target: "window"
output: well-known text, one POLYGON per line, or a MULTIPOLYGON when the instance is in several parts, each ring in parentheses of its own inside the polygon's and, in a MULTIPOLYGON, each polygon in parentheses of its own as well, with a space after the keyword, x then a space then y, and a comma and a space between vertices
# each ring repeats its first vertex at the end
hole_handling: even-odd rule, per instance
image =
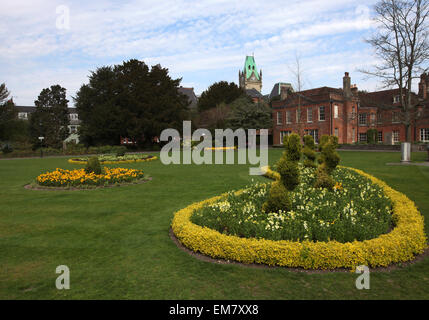
POLYGON ((371 124, 374 124, 375 123, 375 119, 376 115, 373 113, 371 113, 370 116, 370 120, 371 124))
POLYGON ((382 114, 381 113, 377 113, 377 123, 382 123, 382 114))
POLYGON ((335 136, 338 137, 339 137, 339 129, 337 128, 335 128, 334 133, 335 136))
POLYGON ((352 143, 354 143, 355 142, 356 132, 355 128, 353 128, 352 131, 352 143))
POLYGON ((367 115, 366 113, 363 113, 359 114, 359 125, 367 125, 367 115))
POLYGON ((429 128, 424 128, 420 129, 420 141, 425 142, 429 142, 429 128))
POLYGON ((78 114, 74 113, 73 113, 69 114, 70 121, 71 120, 78 120, 78 114))
POLYGON ((382 131, 378 131, 377 141, 380 143, 383 142, 383 135, 382 131))
POLYGON ((320 106, 319 109, 319 121, 325 121, 325 106, 320 106))
POLYGON ((393 140, 394 142, 398 142, 400 141, 399 136, 399 130, 394 130, 393 133, 393 140))
POLYGON ((280 134, 280 144, 283 144, 283 140, 285 136, 288 136, 293 132, 289 131, 281 131, 280 134))
POLYGON ((318 129, 306 129, 305 131, 304 129, 304 134, 307 135, 308 135, 312 136, 316 144, 317 143, 319 142, 318 137, 318 129))
POLYGON ((291 119, 291 111, 286 111, 286 123, 289 124, 292 122, 291 119))
POLYGON ((334 105, 334 118, 338 118, 338 105, 334 105))
POLYGON ((399 122, 399 118, 400 116, 399 112, 392 112, 392 123, 397 123, 399 122))
POLYGON ((393 99, 393 103, 399 103, 400 101, 400 95, 396 95, 398 96, 394 96, 393 99))
POLYGON ((310 106, 307 110, 307 122, 311 123, 313 118, 312 109, 310 106))
POLYGON ((359 142, 367 142, 367 134, 365 133, 359 133, 359 142))
POLYGON ((281 112, 277 112, 277 125, 281 125, 282 123, 282 114, 281 112))
POLYGON ((19 112, 18 114, 18 118, 21 119, 26 119, 28 118, 28 114, 25 112, 19 112))
POLYGON ((296 111, 296 123, 299 123, 300 121, 300 113, 298 109, 296 111))

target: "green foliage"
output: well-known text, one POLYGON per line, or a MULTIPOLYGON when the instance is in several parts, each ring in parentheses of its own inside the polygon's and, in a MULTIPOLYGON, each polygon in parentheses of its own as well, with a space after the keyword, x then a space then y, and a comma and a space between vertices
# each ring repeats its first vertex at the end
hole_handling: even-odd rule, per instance
POLYGON ((289 160, 284 157, 282 157, 277 163, 277 171, 280 175, 280 180, 281 182, 287 190, 291 191, 295 189, 296 187, 300 182, 299 177, 299 173, 298 162, 289 160))
POLYGON ((284 137, 283 144, 285 148, 284 156, 290 161, 297 162, 300 160, 302 153, 301 139, 299 135, 294 133, 292 134, 284 137))
POLYGON ((338 141, 337 137, 333 136, 325 136, 321 149, 320 164, 317 171, 317 178, 315 183, 315 187, 320 188, 320 187, 325 188, 332 190, 333 186, 335 185, 335 181, 332 179, 331 175, 339 163, 340 162, 340 158, 336 150, 338 146, 338 141))
POLYGON ((214 108, 218 105, 223 103, 227 104, 231 103, 240 97, 245 95, 244 89, 240 88, 233 82, 229 83, 225 81, 221 81, 213 84, 205 91, 201 95, 198 101, 198 109, 200 112, 214 108))
POLYGON ((2 147, 1 145, 1 150, 4 154, 8 154, 12 152, 13 152, 13 150, 12 146, 8 143, 4 144, 2 147))
POLYGON ((314 140, 312 136, 308 135, 304 135, 304 144, 303 153, 305 157, 304 164, 307 167, 316 167, 315 161, 316 159, 316 154, 314 150, 315 146, 314 140))
POLYGON ((269 195, 266 202, 263 204, 262 208, 263 212, 267 213, 274 212, 278 212, 281 210, 285 212, 291 210, 292 204, 288 194, 288 192, 284 185, 279 181, 275 181, 272 185, 270 189, 269 195))
POLYGON ((154 137, 158 136, 166 128, 181 130, 183 125, 182 121, 188 118, 188 98, 178 92, 181 79, 172 79, 166 68, 156 65, 149 68, 144 62, 133 59, 118 65, 101 67, 90 75, 88 84, 83 85, 76 94, 75 103, 81 121, 80 132, 80 139, 86 146, 103 145, 119 145, 121 137, 127 137, 137 141, 139 146, 152 143, 154 137))
POLYGON ((31 116, 30 121, 30 135, 35 146, 41 146, 38 137, 42 136, 44 137, 43 144, 44 147, 61 148, 63 142, 67 137, 69 135, 68 126, 70 122, 68 114, 68 101, 66 98, 66 89, 58 85, 54 85, 49 88, 43 89, 35 102, 36 110, 31 116))
POLYGON ((228 119, 227 123, 227 127, 235 130, 241 128, 246 130, 251 129, 267 129, 272 127, 271 111, 267 104, 262 102, 260 103, 255 103, 250 99, 246 97, 242 97, 238 99, 231 103, 231 113, 228 119))
POLYGON ((6 87, 4 83, 0 85, 0 141, 7 141, 11 140, 20 132, 19 127, 19 123, 22 121, 17 120, 17 112, 14 103, 10 100, 8 100, 9 92, 6 87))
POLYGON ((334 146, 334 149, 337 149, 339 145, 338 141, 338 137, 336 136, 322 135, 320 140, 319 143, 319 151, 322 151, 325 144, 330 141, 334 146))
POLYGON ((101 174, 102 172, 102 170, 100 162, 97 156, 94 156, 89 158, 87 163, 85 167, 85 171, 88 173, 90 173, 92 172, 96 174, 101 174))
POLYGON ((367 143, 370 144, 376 144, 377 140, 377 137, 378 133, 377 129, 368 129, 367 132, 367 143))
POLYGON ((335 184, 335 182, 333 178, 328 174, 326 168, 322 165, 320 166, 319 166, 316 172, 316 180, 314 186, 316 188, 322 188, 330 190, 332 190, 335 184))

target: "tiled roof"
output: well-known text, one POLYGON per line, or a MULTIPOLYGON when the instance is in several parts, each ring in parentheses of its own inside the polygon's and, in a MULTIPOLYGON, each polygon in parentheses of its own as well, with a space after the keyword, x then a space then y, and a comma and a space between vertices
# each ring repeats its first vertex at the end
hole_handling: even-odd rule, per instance
POLYGON ((247 95, 251 97, 252 98, 258 98, 263 99, 264 97, 259 91, 253 88, 251 89, 247 89, 245 90, 247 95))
POLYGON ((195 108, 197 105, 198 99, 194 92, 194 88, 179 87, 178 91, 182 94, 186 95, 188 98, 188 100, 190 103, 189 107, 191 108, 195 108))

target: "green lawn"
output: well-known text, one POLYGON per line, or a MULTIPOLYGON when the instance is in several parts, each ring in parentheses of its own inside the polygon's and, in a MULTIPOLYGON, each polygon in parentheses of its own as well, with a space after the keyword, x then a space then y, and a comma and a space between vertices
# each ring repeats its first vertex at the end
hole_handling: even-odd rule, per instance
MULTIPOLYGON (((151 182, 133 186, 82 191, 45 191, 27 190, 22 187, 31 181, 40 173, 57 168, 75 168, 80 166, 68 164, 65 158, 0 160, 0 299, 413 299, 429 299, 429 258, 412 265, 389 272, 371 273, 371 290, 357 290, 355 286, 356 274, 335 272, 318 274, 298 273, 279 268, 266 269, 252 268, 235 265, 221 265, 200 261, 178 249, 167 235, 174 212, 192 203, 229 190, 243 187, 253 179, 264 180, 265 178, 248 176, 248 165, 163 165, 158 161, 121 166, 143 169, 154 178, 151 182), (71 275, 70 290, 55 289, 56 269, 57 265, 68 265, 71 275)), ((429 222, 429 167, 413 166, 385 166, 386 162, 400 161, 400 153, 352 152, 343 151, 341 164, 361 169, 385 181, 394 188, 406 194, 415 202, 424 216, 429 222)), ((280 156, 282 149, 272 149, 270 153, 270 163, 274 163, 280 156)), ((425 161, 426 153, 414 153, 413 160, 425 161)), ((429 234, 428 221, 425 230, 429 234)))

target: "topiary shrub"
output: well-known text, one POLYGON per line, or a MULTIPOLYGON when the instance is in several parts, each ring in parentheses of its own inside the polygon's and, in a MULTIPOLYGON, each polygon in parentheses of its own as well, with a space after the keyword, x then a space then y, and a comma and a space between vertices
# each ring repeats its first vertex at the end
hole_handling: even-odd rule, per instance
POLYGON ((304 165, 306 167, 316 167, 315 161, 316 159, 316 154, 314 150, 315 146, 314 140, 312 136, 308 135, 304 135, 304 142, 303 155, 305 156, 304 165))
POLYGON ((294 161, 289 161, 283 157, 277 162, 277 171, 280 175, 280 181, 284 186, 287 190, 292 191, 297 187, 300 181, 299 180, 299 170, 298 163, 294 161))
POLYGON ((273 184, 270 191, 267 201, 263 205, 263 211, 267 213, 272 212, 278 212, 279 210, 288 211, 291 209, 291 201, 289 197, 288 190, 290 191, 294 190, 299 183, 299 172, 298 163, 301 157, 302 151, 300 137, 296 134, 292 134, 283 138, 283 143, 286 148, 277 164, 277 169, 281 178, 273 184))
POLYGON ((286 136, 284 137, 283 142, 285 148, 284 155, 288 161, 298 162, 300 159, 302 154, 301 139, 299 135, 295 134, 290 134, 292 135, 286 136))
POLYGON ((281 210, 288 211, 292 208, 292 204, 287 190, 283 184, 279 180, 272 183, 267 201, 263 204, 262 209, 265 213, 275 212, 279 212, 281 210))
POLYGON ((95 156, 89 158, 85 167, 85 171, 86 173, 90 173, 92 172, 96 174, 100 174, 102 173, 102 169, 100 163, 98 159, 99 158, 95 156))
POLYGON ((317 169, 316 174, 316 181, 314 185, 315 188, 325 188, 329 190, 332 190, 335 185, 335 181, 334 180, 327 172, 326 168, 322 165, 317 169))
POLYGON ((340 158, 336 150, 338 146, 338 138, 334 136, 327 136, 327 138, 324 138, 324 142, 322 148, 319 167, 316 173, 316 181, 314 186, 317 188, 326 188, 331 190, 335 184, 335 182, 330 175, 335 169, 340 162, 340 158))

